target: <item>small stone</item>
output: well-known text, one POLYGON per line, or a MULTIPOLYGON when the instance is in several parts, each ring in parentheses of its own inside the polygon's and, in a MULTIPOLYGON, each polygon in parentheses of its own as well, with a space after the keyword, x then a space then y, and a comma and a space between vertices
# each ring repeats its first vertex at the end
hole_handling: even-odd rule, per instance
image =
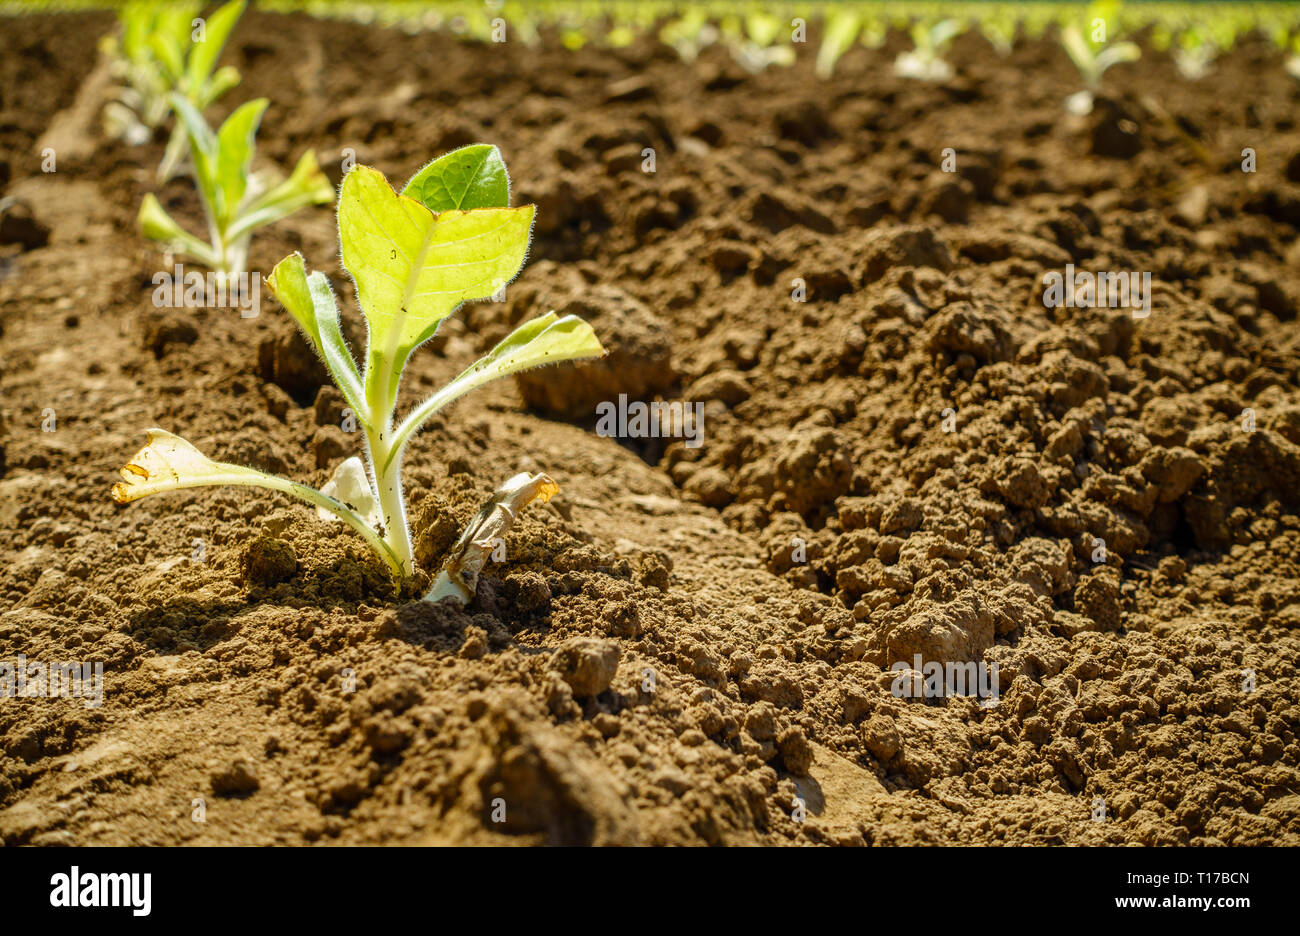
POLYGON ((606 87, 606 103, 622 103, 649 100, 656 98, 656 90, 653 81, 647 77, 640 75, 635 75, 628 78, 612 82, 606 87))
POLYGON ((289 411, 294 405, 292 399, 278 386, 272 383, 264 383, 261 392, 266 404, 268 413, 277 419, 283 421, 289 411))
POLYGON ((298 572, 298 562, 295 550, 289 543, 267 536, 261 536, 247 547, 243 554, 241 566, 243 578, 246 584, 255 585, 271 585, 291 578, 298 572))
POLYGON ((687 399, 692 402, 718 399, 730 408, 748 399, 752 392, 749 381, 738 370, 724 369, 705 375, 692 383, 686 394, 687 399))
POLYGON ((724 507, 735 498, 730 489, 730 479, 725 470, 712 466, 695 471, 684 485, 685 491, 694 496, 706 506, 717 508, 724 507))
POLYGON ((861 734, 863 743, 878 761, 887 762, 897 754, 902 746, 900 737, 893 719, 883 714, 876 714, 863 724, 861 734))
POLYGON ((552 659, 557 671, 572 689, 575 696, 584 697, 597 695, 608 688, 616 674, 621 651, 616 643, 595 638, 580 637, 569 640, 554 655, 552 659))
POLYGON ((746 245, 738 243, 724 242, 713 249, 709 256, 709 261, 712 267, 720 273, 726 275, 738 275, 744 273, 754 258, 754 251, 746 245))
POLYGON ((1093 620, 1099 630, 1112 631, 1119 628, 1121 620, 1120 591, 1118 583, 1113 572, 1106 570, 1091 574, 1080 581, 1074 592, 1075 611, 1093 620))
POLYGON ((314 404, 314 419, 318 426, 341 426, 347 406, 342 394, 335 387, 328 385, 322 385, 317 394, 314 404))
POLYGON ((777 739, 777 746, 786 769, 791 773, 798 776, 807 776, 814 759, 813 751, 801 727, 792 726, 780 734, 777 739))
POLYGON ((260 783, 254 766, 249 761, 240 758, 213 772, 210 779, 212 790, 217 796, 246 796, 259 789, 260 783))
POLYGON ((750 709, 745 718, 745 727, 751 737, 759 741, 768 740, 774 738, 776 734, 776 719, 774 706, 768 702, 759 702, 750 709))

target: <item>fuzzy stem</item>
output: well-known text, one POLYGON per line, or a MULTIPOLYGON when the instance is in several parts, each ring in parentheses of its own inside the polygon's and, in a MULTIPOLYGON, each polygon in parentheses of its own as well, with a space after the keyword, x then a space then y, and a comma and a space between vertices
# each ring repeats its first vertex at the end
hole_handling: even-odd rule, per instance
POLYGON ((375 426, 366 428, 366 450, 372 482, 380 505, 385 543, 400 565, 403 579, 410 581, 414 572, 414 558, 401 482, 401 452, 393 450, 394 434, 391 411, 383 399, 384 394, 375 391, 378 381, 372 383, 367 401, 375 426))

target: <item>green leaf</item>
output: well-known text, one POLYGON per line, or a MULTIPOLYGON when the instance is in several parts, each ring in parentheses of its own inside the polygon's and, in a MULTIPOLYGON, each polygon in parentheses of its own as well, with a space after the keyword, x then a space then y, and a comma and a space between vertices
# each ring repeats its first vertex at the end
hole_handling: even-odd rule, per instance
POLYGON ((1132 42, 1122 41, 1110 44, 1096 56, 1095 64, 1099 76, 1115 64, 1137 61, 1142 56, 1139 46, 1132 42))
POLYGON ((342 503, 310 487, 250 468, 211 460, 186 440, 159 428, 148 429, 146 444, 119 473, 124 480, 113 485, 111 495, 118 504, 125 504, 158 493, 207 486, 245 486, 260 487, 289 494, 340 517, 357 531, 388 563, 396 575, 402 576, 402 568, 390 549, 364 520, 342 503))
POLYGON ((183 96, 173 93, 171 97, 173 107, 185 128, 190 141, 191 159, 201 195, 215 218, 219 213, 219 186, 217 177, 218 145, 216 137, 198 110, 183 96))
POLYGON ((222 66, 197 95, 196 105, 204 110, 229 90, 238 85, 241 79, 240 72, 232 66, 222 66))
POLYGON ((123 26, 122 51, 128 60, 138 63, 153 55, 150 46, 150 38, 154 31, 155 21, 155 10, 151 5, 143 3, 130 3, 118 10, 118 17, 123 26))
POLYGON ((186 231, 166 212, 153 194, 148 192, 143 199, 137 220, 142 233, 150 239, 172 244, 210 266, 215 265, 216 259, 210 247, 202 242, 186 231))
POLYGON ((235 110, 218 131, 217 170, 217 183, 220 226, 224 229, 233 221, 247 189, 248 175, 255 149, 258 126, 269 101, 263 97, 245 103, 235 110))
POLYGON ((941 52, 945 51, 952 42, 965 31, 967 25, 958 18, 950 18, 936 24, 929 30, 929 39, 932 48, 941 52))
POLYGON ((464 395, 494 380, 540 366, 568 361, 602 356, 606 352, 590 325, 579 317, 571 315, 559 317, 552 311, 517 328, 485 355, 418 407, 403 421, 394 438, 393 451, 398 452, 424 422, 444 407, 464 395))
POLYGON ((177 83, 184 71, 184 62, 182 56, 182 46, 175 42, 168 33, 160 29, 152 33, 148 38, 148 46, 154 57, 163 68, 172 84, 177 83))
POLYGON ((182 121, 176 121, 173 125, 163 157, 156 171, 156 179, 159 185, 169 181, 174 174, 185 154, 190 149, 189 135, 182 121))
POLYGON ((1090 45, 1077 27, 1071 25, 1064 28, 1061 32, 1061 40, 1069 56, 1084 79, 1091 87, 1095 82, 1098 75, 1096 69, 1095 57, 1090 45))
POLYGON ((827 79, 832 75, 835 64, 839 59, 853 44, 861 27, 860 17, 857 13, 846 11, 837 11, 827 15, 824 27, 824 37, 816 59, 816 70, 819 76, 827 79))
POLYGON ((764 11, 755 11, 748 14, 745 21, 746 30, 751 40, 759 47, 765 49, 772 45, 786 28, 784 22, 780 17, 764 11))
POLYGON ((342 261, 356 282, 358 299, 369 326, 370 343, 367 365, 367 393, 374 392, 372 401, 391 411, 401 370, 411 351, 434 334, 438 324, 462 302, 492 296, 518 273, 526 255, 535 206, 445 211, 436 216, 420 202, 396 193, 377 169, 358 165, 344 178, 338 209, 342 261))
POLYGON ((227 237, 233 241, 257 228, 283 218, 309 204, 323 204, 333 201, 335 195, 334 188, 319 167, 314 150, 308 150, 300 159, 290 177, 261 195, 243 210, 227 231, 227 237))
POLYGON ((232 0, 216 10, 207 18, 204 41, 193 44, 189 54, 186 72, 192 91, 196 91, 206 84, 232 30, 245 9, 247 0, 232 0))
POLYGON ((509 182, 505 164, 496 145, 474 144, 457 149, 434 160, 421 169, 402 190, 402 195, 415 199, 435 213, 456 209, 505 208, 509 203, 509 182))
POLYGON ((369 421, 360 375, 341 332, 340 317, 336 301, 325 275, 317 271, 308 277, 302 255, 295 253, 279 262, 267 280, 267 286, 297 322, 325 363, 341 393, 363 423, 369 421))

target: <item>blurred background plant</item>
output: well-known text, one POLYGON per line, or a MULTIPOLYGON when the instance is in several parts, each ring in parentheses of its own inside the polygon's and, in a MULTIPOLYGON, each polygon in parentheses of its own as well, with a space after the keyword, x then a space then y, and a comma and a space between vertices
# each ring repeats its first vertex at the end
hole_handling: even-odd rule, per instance
MULTIPOLYGON (((109 57, 111 73, 124 83, 104 110, 105 125, 109 135, 137 145, 146 142, 174 115, 172 94, 179 94, 201 113, 240 81, 240 73, 231 66, 215 68, 229 35, 246 7, 246 0, 232 0, 201 19, 199 3, 170 3, 135 1, 118 8, 121 35, 105 37, 100 49, 109 57)), ((157 171, 159 182, 171 178, 188 151, 188 136, 182 122, 174 119, 169 142, 157 171)))
POLYGON ((1100 90, 1102 77, 1107 70, 1117 64, 1136 61, 1142 56, 1139 46, 1132 41, 1114 41, 1112 37, 1120 27, 1120 5, 1118 0, 1103 0, 1088 6, 1083 22, 1068 22, 1061 28, 1061 42, 1084 82, 1085 88, 1066 99, 1066 107, 1072 114, 1085 115, 1092 111, 1096 93, 1100 90))
MULTIPOLYGON (((901 74, 943 81, 953 77, 943 53, 960 34, 974 29, 999 56, 1011 54, 1018 40, 1058 36, 1093 95, 1106 69, 1131 59, 1137 41, 1169 56, 1190 81, 1210 73, 1215 59, 1248 33, 1263 36, 1282 52, 1286 68, 1300 70, 1295 44, 1300 38, 1300 2, 1215 3, 1138 0, 1127 2, 967 2, 952 0, 895 3, 882 0, 695 0, 277 0, 255 0, 259 11, 304 13, 412 31, 444 31, 470 42, 520 42, 531 47, 548 35, 572 50, 589 45, 622 49, 644 35, 655 36, 687 62, 696 59, 705 48, 720 46, 750 72, 793 65, 804 46, 812 50, 818 75, 829 79, 856 47, 880 49, 894 32, 908 35, 913 47, 895 58, 901 74), (1105 41, 1094 40, 1093 20, 1105 19, 1105 41)), ((201 111, 238 81, 238 72, 230 67, 213 70, 223 43, 248 0, 235 0, 208 17, 205 43, 194 42, 192 26, 200 6, 187 0, 134 0, 118 8, 122 32, 104 42, 124 87, 109 116, 114 133, 137 142, 170 118, 166 93, 179 90, 201 111)), ((0 0, 0 15, 38 8, 78 9, 114 7, 108 0, 0 0)), ((185 147, 184 132, 177 132, 161 175, 170 175, 185 147)), ((1084 107, 1092 95, 1079 93, 1071 106, 1084 107)))

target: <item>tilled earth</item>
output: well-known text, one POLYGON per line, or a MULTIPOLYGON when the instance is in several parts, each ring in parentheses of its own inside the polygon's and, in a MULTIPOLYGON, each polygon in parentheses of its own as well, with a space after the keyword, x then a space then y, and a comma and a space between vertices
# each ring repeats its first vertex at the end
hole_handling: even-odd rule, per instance
MULTIPOLYGON (((133 226, 163 142, 133 148, 104 138, 98 115, 111 84, 95 51, 112 18, 90 15, 0 20, 0 188, 16 199, 0 231, 0 661, 102 661, 105 699, 0 699, 0 839, 7 843, 345 843, 1300 844, 1300 574, 1299 87, 1266 44, 1246 41, 1200 83, 1181 78, 1164 55, 1114 69, 1092 116, 1070 117, 1061 105, 1079 82, 1058 44, 1034 40, 1001 59, 975 35, 956 43, 953 81, 929 86, 892 75, 901 40, 847 54, 831 82, 813 76, 811 44, 793 67, 751 76, 717 48, 689 64, 648 40, 619 51, 462 45, 447 37, 248 13, 225 55, 245 76, 217 111, 267 95, 258 166, 286 166, 312 146, 336 182, 347 154, 402 181, 435 154, 480 139, 502 147, 519 201, 539 205, 530 260, 504 302, 467 306, 407 372, 408 403, 450 377, 521 319, 551 309, 585 315, 613 353, 601 364, 546 369, 458 404, 415 441, 406 464, 421 564, 430 573, 484 496, 517 470, 547 470, 562 492, 523 516, 469 608, 433 607, 393 594, 382 567, 353 534, 268 491, 203 489, 116 507, 107 489, 154 424, 181 434, 210 454, 321 484, 360 440, 341 428, 343 404, 268 292, 261 313, 154 309, 151 278, 165 263, 133 226), (604 438, 594 432, 594 404, 620 395, 704 403, 704 445, 604 438), (1044 308, 1042 275, 1071 265, 1086 271, 1150 271, 1151 315, 1112 308, 1044 308), (997 663, 999 697, 899 698, 892 664, 997 663)), ((331 276, 356 339, 363 333, 328 208, 283 221, 255 239, 250 266, 263 273, 292 249, 331 276)), ((157 191, 167 209, 201 230, 193 186, 177 179, 157 191)))

